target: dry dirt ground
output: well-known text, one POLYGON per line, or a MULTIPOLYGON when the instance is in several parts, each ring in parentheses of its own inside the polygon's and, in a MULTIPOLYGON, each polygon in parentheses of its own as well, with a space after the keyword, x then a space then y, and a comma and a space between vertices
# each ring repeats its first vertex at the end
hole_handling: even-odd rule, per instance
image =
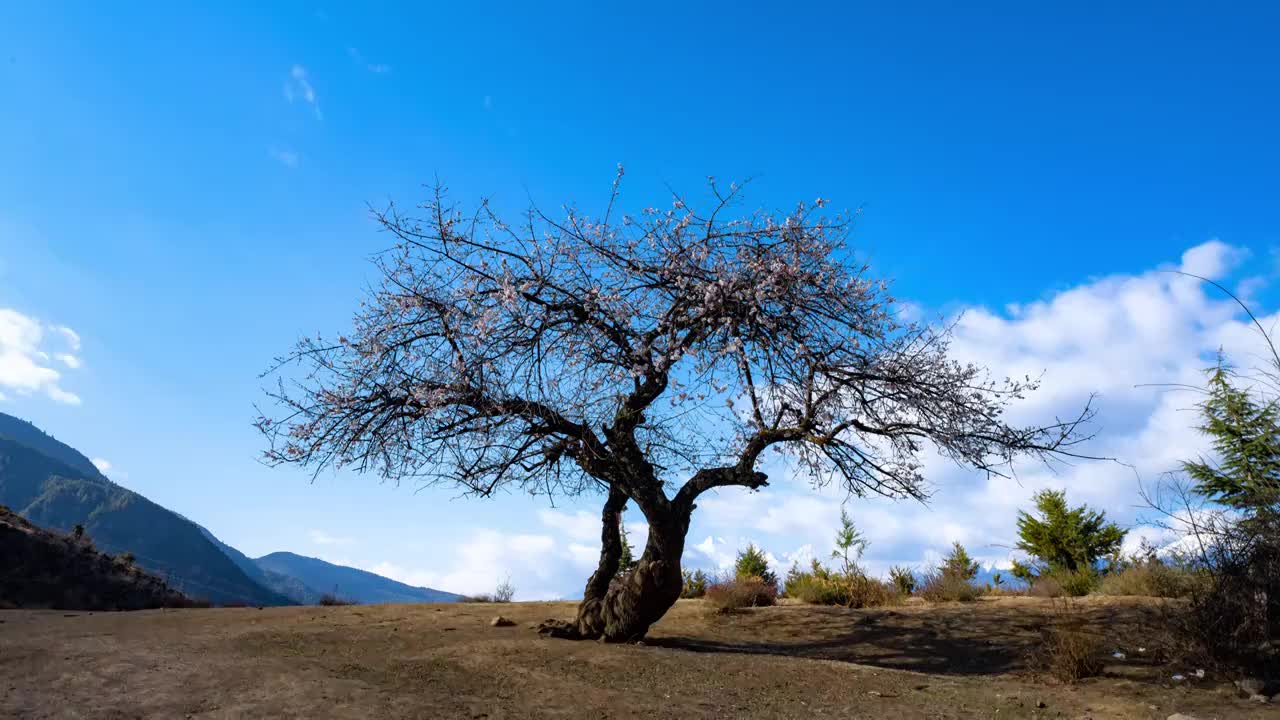
POLYGON ((995 718, 1166 718, 1177 711, 1201 718, 1280 718, 1280 707, 1238 699, 1229 683, 1155 661, 1157 635, 1145 626, 1161 612, 1149 600, 1088 598, 1077 602, 1074 617, 1097 629, 1126 659, 1110 659, 1103 675, 1070 687, 1036 672, 1035 656, 1043 628, 1060 619, 1050 600, 1003 598, 973 603, 858 610, 790 605, 715 616, 702 601, 681 601, 642 644, 620 645, 542 639, 530 628, 535 621, 573 615, 571 603, 544 603, 156 610, 127 613, 75 613, 21 610, 0 611, 0 717, 183 718, 443 718, 604 717, 995 718), (491 627, 489 621, 499 612, 517 623, 512 627, 491 627), (1180 683, 1170 679, 1180 670, 1189 676, 1180 683))

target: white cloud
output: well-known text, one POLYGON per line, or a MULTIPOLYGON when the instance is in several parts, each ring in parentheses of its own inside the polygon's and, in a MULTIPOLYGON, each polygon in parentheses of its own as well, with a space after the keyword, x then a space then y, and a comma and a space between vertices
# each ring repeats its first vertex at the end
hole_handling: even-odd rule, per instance
POLYGON ((1189 249, 1182 256, 1180 270, 1212 280, 1218 280, 1249 255, 1245 249, 1231 246, 1216 238, 1189 249))
POLYGON ((389 65, 381 63, 374 63, 367 60, 359 50, 353 47, 348 47, 348 54, 354 62, 363 67, 370 72, 377 74, 389 73, 391 69, 389 65))
POLYGON ((353 539, 347 537, 343 537, 331 535, 320 530, 312 530, 307 534, 313 544, 325 546, 343 546, 353 544, 353 539))
MULTIPOLYGON (((1018 464, 1016 478, 990 478, 960 468, 931 452, 924 455, 925 473, 935 493, 929 504, 873 498, 849 500, 847 509, 871 542, 863 563, 874 573, 884 573, 893 563, 922 567, 939 559, 954 541, 962 542, 980 564, 1007 568, 1016 539, 1016 512, 1029 507, 1031 494, 1044 487, 1064 488, 1071 503, 1089 503, 1126 526, 1140 520, 1139 480, 1150 482, 1208 445, 1195 429, 1194 396, 1152 385, 1203 383, 1203 371, 1221 345, 1238 366, 1253 367, 1267 359, 1262 345, 1233 302, 1195 279, 1153 269, 1146 273, 1098 278, 1035 301, 998 310, 970 307, 955 326, 954 357, 988 367, 996 377, 1042 377, 1042 388, 1012 408, 1009 419, 1022 423, 1046 422, 1078 412, 1092 393, 1098 393, 1095 438, 1083 450, 1089 454, 1116 458, 1125 463, 1080 461, 1051 470, 1034 463, 1018 464)), ((730 488, 701 499, 693 520, 693 537, 708 538, 690 547, 715 565, 725 567, 734 552, 755 537, 765 548, 805 547, 825 561, 837 528, 842 492, 833 487, 817 491, 785 463, 770 469, 771 486, 755 494, 730 488)), ((1215 239, 1183 253, 1181 268, 1223 281, 1247 253, 1215 239)), ((1264 327, 1275 326, 1280 314, 1260 318, 1264 327)), ((799 556, 798 551, 784 554, 784 562, 799 556)))
POLYGON ((72 370, 80 366, 80 359, 70 353, 80 350, 80 338, 75 332, 63 326, 45 326, 35 319, 11 309, 0 308, 0 387, 23 397, 40 391, 56 402, 78 406, 82 399, 61 387, 62 373, 51 365, 50 350, 65 365, 72 370), (48 345, 58 346, 46 351, 48 345))
POLYGON ((81 345, 81 338, 77 333, 68 327, 67 326, 52 326, 51 330, 61 335, 67 342, 72 352, 80 351, 81 345))
POLYGON ((593 568, 594 560, 587 561, 589 548, 579 544, 560 545, 551 536, 530 534, 510 534, 492 530, 476 530, 467 540, 438 555, 449 559, 444 565, 431 569, 414 569, 387 562, 381 562, 366 569, 406 583, 463 594, 492 593, 499 583, 509 579, 516 588, 516 598, 522 600, 552 599, 565 596, 567 588, 576 586, 579 593, 587 575, 581 574, 584 566, 593 568))
POLYGON ((296 152, 291 150, 274 146, 268 149, 269 156, 289 168, 296 168, 300 162, 300 155, 296 152))
POLYGON ((116 467, 110 462, 103 458, 92 458, 91 463, 105 476, 118 481, 127 480, 129 476, 128 473, 116 467))
POLYGON ((291 69, 283 89, 285 99, 290 103, 300 100, 310 106, 318 119, 323 119, 323 115, 319 105, 317 95, 310 81, 307 70, 302 65, 294 64, 291 69))
POLYGON ((538 516, 542 523, 548 527, 560 531, 573 540, 584 541, 594 541, 598 547, 602 529, 600 516, 583 511, 577 511, 571 514, 556 510, 544 509, 538 511, 538 516))

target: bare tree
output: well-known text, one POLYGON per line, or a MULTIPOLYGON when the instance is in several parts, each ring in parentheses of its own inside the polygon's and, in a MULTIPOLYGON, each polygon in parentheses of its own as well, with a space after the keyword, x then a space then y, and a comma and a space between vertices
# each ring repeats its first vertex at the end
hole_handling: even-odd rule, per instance
POLYGON ((885 283, 871 278, 844 246, 851 218, 825 212, 822 199, 784 214, 737 211, 738 186, 712 186, 709 210, 696 212, 677 194, 670 208, 623 215, 617 206, 621 167, 606 210, 596 219, 569 207, 555 218, 533 207, 515 225, 506 222, 484 202, 471 214, 448 202, 443 187, 411 213, 392 205, 374 215, 397 244, 376 261, 383 280, 360 307, 350 334, 331 341, 304 338, 272 371, 297 362, 304 372, 279 378, 276 416, 258 420, 270 443, 267 460, 321 469, 349 466, 396 481, 452 484, 479 496, 510 488, 548 495, 603 492, 602 552, 575 621, 552 629, 553 634, 623 641, 641 637, 679 598, 685 537, 698 497, 712 489, 733 486, 759 489, 768 483, 756 466, 766 450, 786 453, 820 485, 837 482, 850 494, 925 499, 929 494, 919 455, 927 443, 959 464, 991 473, 1010 473, 1015 457, 1072 454, 1091 411, 1041 426, 1017 427, 1002 419, 1007 405, 1034 388, 1036 381, 991 380, 984 369, 948 358, 949 329, 898 322, 885 283), (622 547, 618 519, 628 500, 637 504, 649 523, 649 539, 635 570, 612 585, 622 547))

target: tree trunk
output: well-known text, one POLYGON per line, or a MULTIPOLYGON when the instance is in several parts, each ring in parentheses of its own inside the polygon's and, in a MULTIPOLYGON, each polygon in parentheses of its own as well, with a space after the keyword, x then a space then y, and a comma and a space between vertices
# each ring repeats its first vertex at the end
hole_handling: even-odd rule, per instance
POLYGON ((547 636, 576 639, 597 639, 609 642, 627 642, 642 639, 650 626, 659 620, 679 598, 683 584, 680 564, 688 523, 677 511, 648 511, 649 535, 645 549, 634 570, 621 578, 616 578, 621 552, 620 517, 627 500, 621 490, 612 490, 602 513, 602 549, 598 567, 586 585, 574 622, 547 621, 538 630, 547 636))

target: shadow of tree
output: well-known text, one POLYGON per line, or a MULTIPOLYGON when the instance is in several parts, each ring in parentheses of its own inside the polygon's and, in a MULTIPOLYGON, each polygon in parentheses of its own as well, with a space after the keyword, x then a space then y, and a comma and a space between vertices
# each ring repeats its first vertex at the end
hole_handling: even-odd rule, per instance
MULTIPOLYGON (((695 633, 651 633, 648 644, 694 652, 724 652, 820 659, 937 674, 985 675, 1035 670, 1046 628, 1063 621, 1050 606, 1029 603, 1023 607, 994 607, 982 602, 921 608, 862 610, 815 607, 788 607, 766 608, 710 619, 695 633)), ((1105 652, 1144 641, 1144 628, 1151 617, 1141 609, 1100 606, 1080 609, 1071 619, 1097 633, 1105 652)), ((1151 665, 1146 659, 1134 657, 1129 665, 1151 665)))

